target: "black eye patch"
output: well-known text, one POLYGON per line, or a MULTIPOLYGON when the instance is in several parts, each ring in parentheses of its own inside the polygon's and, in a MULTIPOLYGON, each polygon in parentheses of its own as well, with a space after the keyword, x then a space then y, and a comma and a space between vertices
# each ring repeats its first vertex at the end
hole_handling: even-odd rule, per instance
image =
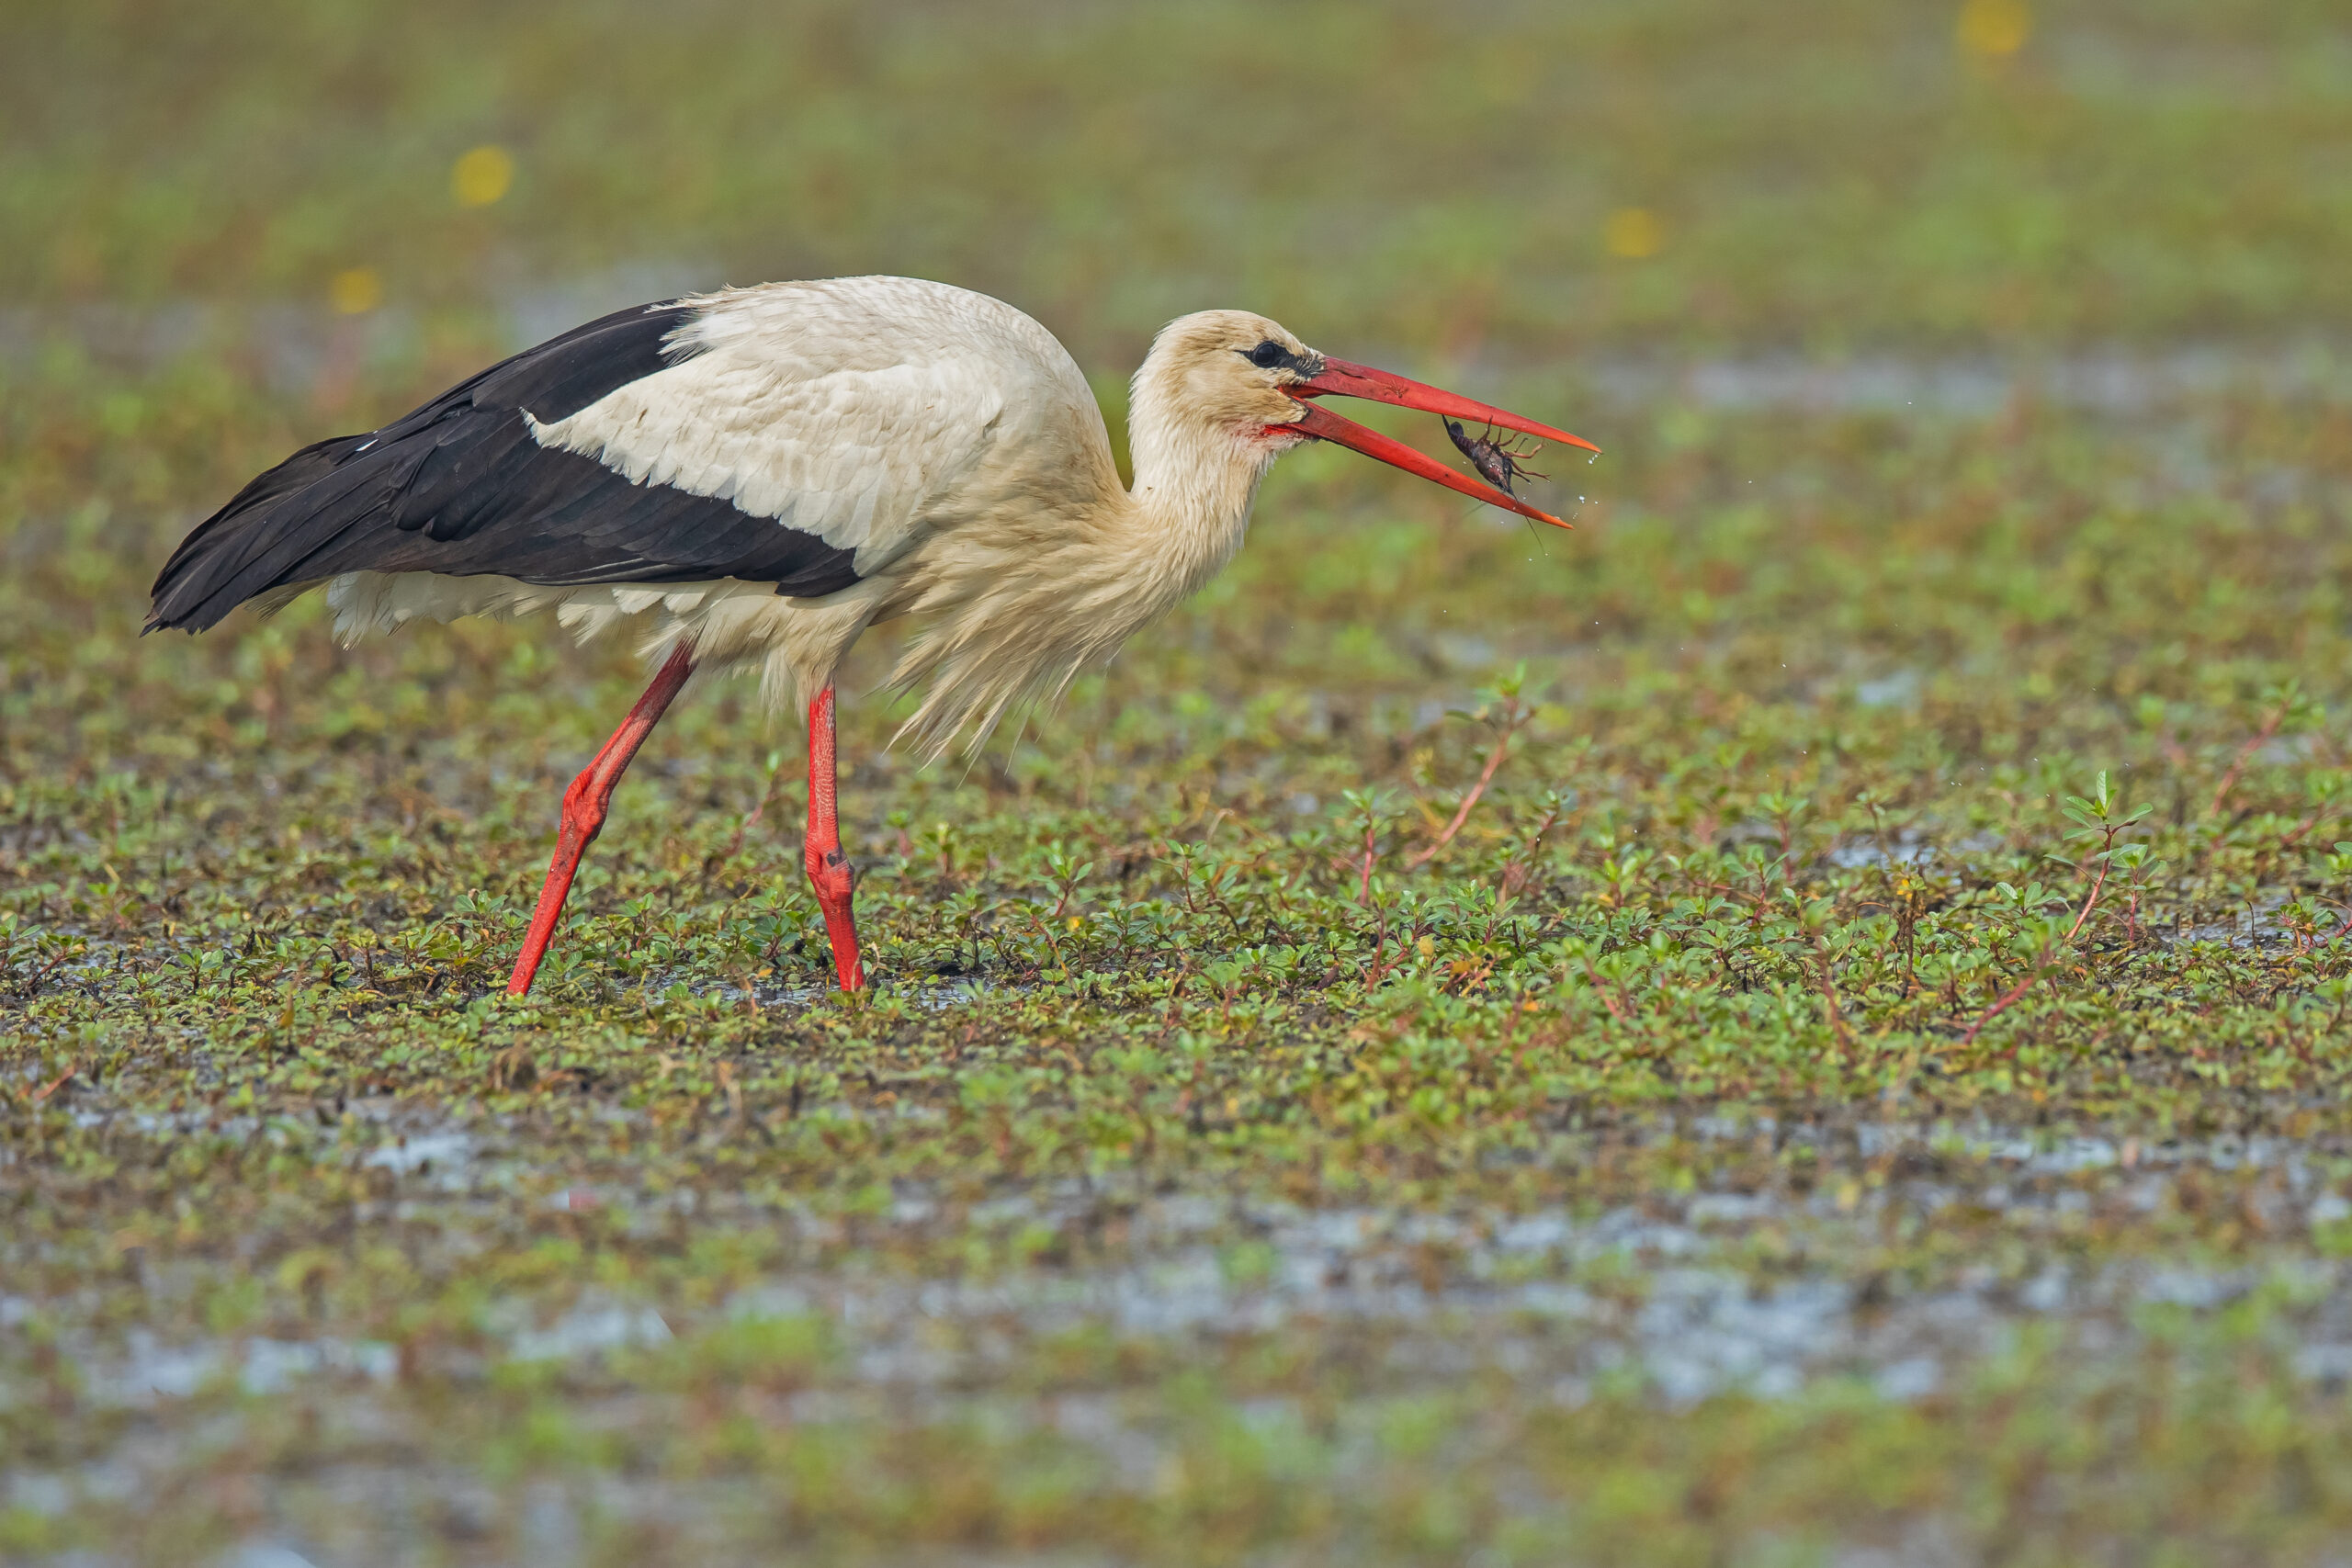
POLYGON ((1253 348, 1239 352, 1256 367, 1268 369, 1284 367, 1293 362, 1293 355, 1281 344, 1270 339, 1262 341, 1253 348))

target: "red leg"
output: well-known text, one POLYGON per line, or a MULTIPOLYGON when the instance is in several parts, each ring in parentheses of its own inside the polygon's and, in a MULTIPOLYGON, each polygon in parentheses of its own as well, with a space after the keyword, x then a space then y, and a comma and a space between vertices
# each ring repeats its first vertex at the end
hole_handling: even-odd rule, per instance
POLYGON ((842 989, 861 990, 865 982, 854 918, 852 870, 840 844, 836 796, 836 752, 833 687, 829 682, 810 705, 808 715, 809 773, 808 825, 805 844, 806 866, 825 919, 842 989))
POLYGON ((564 793, 557 847, 536 910, 509 983, 508 995, 526 995, 549 944, 563 905, 584 852, 600 832, 614 789, 634 755, 694 670, 690 646, 680 643, 623 722, 564 793))

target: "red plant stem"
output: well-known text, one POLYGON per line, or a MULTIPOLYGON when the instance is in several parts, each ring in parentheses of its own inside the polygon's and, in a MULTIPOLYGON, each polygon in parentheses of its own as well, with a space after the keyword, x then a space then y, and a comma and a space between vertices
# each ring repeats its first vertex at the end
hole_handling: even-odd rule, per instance
POLYGON ((1503 731, 1487 761, 1480 776, 1462 802, 1453 818, 1434 841, 1407 860, 1406 870, 1417 869, 1434 858, 1458 833, 1496 774, 1520 726, 1513 721, 1503 731))
POLYGON ((2071 945, 2098 902, 2109 868, 2109 861, 2104 854, 2091 890, 2085 905, 2064 940, 2071 945))
POLYGON ((1998 998, 1981 1013, 1971 1025, 1961 1041, 1962 1047, 1971 1044, 1986 1023, 2020 999, 2042 977, 2038 968, 2010 991, 1998 998))
POLYGON ((2206 814, 2208 818, 2218 813, 2224 800, 2233 787, 2243 768, 2257 750, 2274 735, 2283 721, 2288 710, 2288 705, 2282 704, 2267 716, 2253 738, 2242 747, 2220 784, 2206 814))
POLYGON ((1555 823, 1559 815, 1559 807, 1555 805, 1549 808, 1536 825, 1524 850, 1511 860, 1505 869, 1500 893, 1505 902, 1517 894, 1528 876, 1533 857, 1540 850, 1544 837, 1555 823))
POLYGON ((1826 943, 1816 931, 1812 936, 1812 942, 1819 969, 1819 985, 1834 1035, 1841 1044, 1850 1044, 1850 1037, 1832 976, 1830 957, 1826 943))
POLYGON ((1379 923, 1373 963, 1364 983, 1366 990, 1377 986, 1387 971, 1388 966, 1384 959, 1388 920, 1388 911, 1384 908, 1379 913, 1379 923))
POLYGON ((2320 821, 2324 814, 2325 807, 2322 807, 2310 815, 2293 829, 2282 837, 2278 846, 2281 850, 2291 847, 2312 830, 2320 821))

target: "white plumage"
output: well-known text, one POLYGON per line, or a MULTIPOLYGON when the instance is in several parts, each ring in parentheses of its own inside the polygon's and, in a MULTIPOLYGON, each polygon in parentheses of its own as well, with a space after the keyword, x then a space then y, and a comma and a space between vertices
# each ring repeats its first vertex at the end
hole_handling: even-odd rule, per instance
POLYGON ((738 290, 687 300, 704 312, 671 338, 688 356, 532 434, 541 444, 583 453, 639 482, 662 483, 716 498, 857 551, 857 570, 868 576, 888 562, 922 526, 930 502, 945 501, 997 440, 1026 438, 1020 414, 1057 401, 1091 403, 1081 373, 1060 344, 1028 317, 986 296, 910 278, 860 278, 738 290))
MULTIPOLYGON (((1166 429, 1169 399, 1137 377, 1137 496, 1119 486, 1106 428, 1081 371, 1057 339, 1028 316, 986 295, 915 278, 862 277, 735 289, 684 300, 703 313, 671 339, 687 356, 550 423, 526 417, 539 445, 582 454, 631 480, 720 499, 853 552, 861 582, 820 599, 780 598, 763 584, 730 581, 542 587, 492 577, 345 573, 327 584, 339 634, 347 641, 415 619, 550 613, 583 640, 631 631, 650 653, 690 640, 699 667, 757 668, 774 702, 811 700, 866 625, 915 612, 934 623, 900 660, 894 685, 928 685, 928 699, 907 728, 933 750, 965 731, 975 742, 1029 688, 1066 680, 1193 590, 1238 548, 1259 477, 1288 442, 1255 437, 1226 455, 1213 483, 1178 483, 1146 468, 1145 452, 1182 462, 1202 445, 1166 429), (1064 532, 1081 518, 1094 524, 1078 542, 1064 532)), ((1234 316, 1252 344, 1282 330, 1258 317, 1234 316)))
POLYGON ((1001 301, 940 283, 866 276, 726 290, 606 317, 484 373, 379 432, 320 444, 263 476, 185 542, 157 583, 154 625, 203 627, 244 598, 274 604, 322 583, 346 640, 423 618, 549 614, 582 638, 628 632, 665 665, 646 700, 567 796, 563 836, 513 988, 525 989, 618 772, 693 669, 754 669, 776 703, 795 695, 812 714, 810 869, 826 908, 843 985, 859 984, 846 867, 832 824, 831 684, 841 659, 867 626, 909 615, 919 624, 891 677, 922 700, 901 732, 933 753, 962 733, 978 741, 1025 693, 1057 688, 1194 590, 1239 547, 1259 481, 1283 450, 1321 436, 1547 523, 1558 520, 1313 403, 1324 394, 1367 397, 1589 446, 1550 427, 1400 378, 1317 355, 1272 321, 1244 311, 1201 311, 1163 328, 1133 382, 1128 419, 1135 485, 1120 484, 1102 417, 1076 363, 1041 325, 1001 301))

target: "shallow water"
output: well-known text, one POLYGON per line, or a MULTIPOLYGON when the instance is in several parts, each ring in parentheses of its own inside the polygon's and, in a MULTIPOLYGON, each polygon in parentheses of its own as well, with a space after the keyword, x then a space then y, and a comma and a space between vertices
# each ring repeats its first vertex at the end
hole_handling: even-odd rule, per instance
MULTIPOLYGON (((1363 1393, 1316 1413, 1284 1395, 1246 1401, 1237 1417, 1266 1442, 1302 1440, 1310 1425, 1372 1474, 1385 1412, 1498 1375, 1522 1404, 1570 1405, 1634 1386, 1668 1409, 1732 1392, 1783 1400, 1830 1379, 1906 1402, 1951 1392, 2030 1332, 2060 1335, 2071 1357, 2105 1361, 2258 1297, 2272 1303, 2298 1375, 2330 1392, 2352 1382, 2352 1266, 2312 1243, 2352 1216, 2352 1204, 2323 1173, 2334 1156, 2285 1138, 2147 1144, 1996 1125, 1868 1124, 1843 1128, 1691 1117, 1668 1134, 1694 1139, 1810 1138, 1883 1154, 1934 1147, 1974 1165, 1984 1182, 1897 1180, 1855 1200, 1831 1183, 1803 1196, 1716 1190, 1589 1213, 1298 1208, 1198 1190, 1161 1193, 1120 1205, 1123 1235, 1108 1261, 929 1278, 860 1266, 783 1270, 700 1306, 624 1299, 593 1289, 550 1317, 519 1298, 490 1303, 478 1346, 428 1354, 413 1370, 469 1383, 515 1362, 571 1369, 581 1411, 633 1409, 628 1386, 577 1377, 619 1355, 665 1355, 746 1322, 805 1322, 832 1348, 827 1374, 783 1398, 777 1416, 804 1427, 912 1417, 1046 1433, 1085 1445, 1119 1485, 1148 1493, 1182 1449, 1154 1391, 1074 1388, 1044 1399, 1007 1392, 1047 1342, 1088 1326, 1213 1361, 1224 1347, 1289 1341, 1354 1366, 1363 1393), (2017 1235, 2047 1235, 2087 1209, 2161 1207, 2186 1172, 2265 1171, 2275 1245, 2260 1259, 2222 1265, 2123 1255, 2085 1268, 2050 1247, 2008 1269, 1983 1261, 1918 1280, 1890 1279, 1858 1265, 1894 1223, 1992 1206, 2017 1235)), ((351 1540, 407 1539, 454 1510, 501 1521, 530 1563, 571 1563, 600 1522, 723 1516, 753 1504, 719 1481, 653 1483, 615 1474, 590 1495, 549 1481, 517 1505, 468 1477, 405 1464, 345 1461, 286 1482, 339 1520, 332 1546, 284 1528, 255 1534, 218 1561, 231 1568, 353 1562, 351 1540)), ((233 1391, 258 1402, 328 1396, 344 1429, 401 1431, 401 1354, 387 1342, 241 1337, 169 1344, 140 1329, 119 1338, 65 1333, 92 1403, 154 1416, 203 1393, 233 1391)), ((903 1189, 870 1245, 894 1232, 993 1235, 1098 1220, 1103 1198, 1070 1183, 961 1206, 933 1191, 903 1189)), ((68 1468, 15 1468, 0 1503, 44 1514, 137 1495, 177 1461, 133 1426, 117 1450, 68 1468)), ((440 1192, 420 1155, 437 1148, 434 1172, 493 1179, 497 1146, 455 1127, 415 1132, 384 1161, 407 1188, 440 1192)), ((1916 1554, 1845 1553, 1839 1563, 1937 1562, 1931 1528, 1916 1554)), ((668 1194, 611 1192, 594 1203, 659 1213, 668 1194)), ((35 1304, 0 1295, 0 1331, 22 1322, 35 1304)))
MULTIPOLYGON (((2335 402, 2352 400, 2352 345, 2316 339, 2214 343, 2154 349, 2124 344, 2034 355, 1817 355, 1781 351, 1708 358, 1600 355, 1566 366, 1591 392, 1612 404, 1694 408, 1717 412, 1902 412, 1984 418, 2026 399, 2095 414, 2140 417, 2188 400, 2235 394, 2335 402)), ((423 341, 424 324, 414 312, 393 305, 354 319, 311 301, 280 300, 235 304, 186 299, 150 305, 88 304, 0 310, 0 361, 31 362, 62 344, 105 364, 148 371, 185 358, 233 351, 257 360, 269 385, 279 392, 302 393, 351 365, 413 354, 423 341)), ((492 304, 504 352, 517 352, 613 310, 714 286, 709 269, 682 261, 656 260, 565 282, 509 290, 492 304)), ((1453 380, 1471 385, 1556 377, 1563 367, 1496 355, 1448 370, 1453 380)), ((1409 367, 1415 355, 1389 351, 1385 359, 1409 367)))
MULTIPOLYGON (((1736 1390, 1780 1397, 1825 1377, 1860 1378, 1898 1399, 1930 1393, 2030 1324, 2064 1329, 2089 1351, 2131 1349, 2149 1308, 2210 1314, 2261 1292, 2295 1324, 2297 1369, 2332 1385, 2352 1377, 2352 1265, 2319 1244, 2352 1218, 2336 1176, 2341 1152, 2276 1135, 2157 1141, 1955 1122, 1787 1122, 1768 1115, 1662 1118, 1640 1136, 1815 1149, 1827 1175, 1808 1192, 1704 1190, 1596 1211, 1309 1209, 1195 1190, 1119 1196, 1093 1184, 1064 1183, 964 1204, 910 1186, 861 1235, 861 1248, 917 1254, 940 1236, 1114 1233, 1088 1260, 926 1277, 820 1266, 778 1273, 701 1308, 588 1292, 551 1317, 522 1300, 495 1303, 479 1325, 481 1343, 434 1370, 464 1378, 506 1360, 573 1360, 659 1345, 749 1317, 821 1319, 863 1387, 916 1392, 964 1387, 1019 1359, 1038 1339, 1091 1325, 1125 1338, 1205 1340, 1303 1332, 1374 1343, 1404 1384, 1492 1363, 1574 1402, 1600 1377, 1635 1378, 1671 1405, 1736 1390), (2059 1243, 2098 1216, 2131 1222, 2178 1206, 2184 1179, 2247 1181, 2239 1201, 2269 1241, 2261 1253, 2223 1265, 2121 1253, 2086 1267, 2059 1243), (1992 1225, 2027 1244, 2023 1260, 1885 1274, 1871 1259, 1955 1224, 1992 1225), (1928 1172, 1866 1188, 1837 1171, 1903 1168, 1906 1159, 1928 1172)), ((242 1337, 169 1342, 144 1329, 105 1336, 58 1324, 91 1400, 130 1407, 185 1397, 216 1382, 266 1394, 311 1378, 378 1382, 394 1375, 395 1349, 379 1342, 242 1337)), ((525 1175, 492 1119, 435 1124, 411 1118, 352 1158, 399 1179, 382 1215, 457 1224, 511 1207, 525 1175)), ((727 1196, 571 1186, 541 1200, 551 1207, 605 1210, 623 1224, 655 1224, 688 1202, 702 1226, 782 1225, 814 1237, 838 1225, 821 1215, 736 1206, 727 1196)), ((0 1294, 0 1327, 23 1324, 46 1303, 0 1294)))

